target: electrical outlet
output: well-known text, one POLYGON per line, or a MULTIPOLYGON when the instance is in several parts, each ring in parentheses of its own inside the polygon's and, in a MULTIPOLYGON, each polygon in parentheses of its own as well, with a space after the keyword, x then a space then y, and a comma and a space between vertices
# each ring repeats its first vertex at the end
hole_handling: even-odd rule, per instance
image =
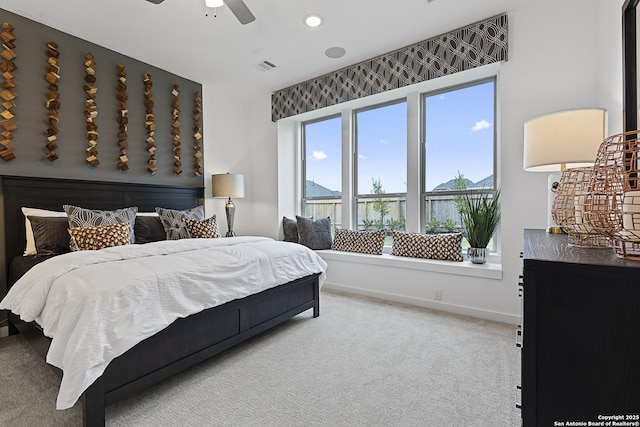
POLYGON ((434 299, 437 301, 441 301, 442 299, 442 289, 436 289, 435 292, 434 299))

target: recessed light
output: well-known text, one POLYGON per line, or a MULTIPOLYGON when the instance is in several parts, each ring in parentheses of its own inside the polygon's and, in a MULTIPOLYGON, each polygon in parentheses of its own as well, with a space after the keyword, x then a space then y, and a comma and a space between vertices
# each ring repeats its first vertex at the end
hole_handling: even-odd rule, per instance
POLYGON ((341 47, 330 47, 332 48, 328 48, 325 52, 325 55, 330 58, 334 58, 335 59, 343 57, 346 53, 345 49, 341 47))
POLYGON ((223 0, 205 0, 206 7, 211 8, 215 8, 224 6, 224 4, 223 0))
POLYGON ((304 23, 308 26, 314 28, 312 27, 317 27, 322 24, 322 20, 319 16, 313 15, 309 15, 311 16, 306 17, 304 23))

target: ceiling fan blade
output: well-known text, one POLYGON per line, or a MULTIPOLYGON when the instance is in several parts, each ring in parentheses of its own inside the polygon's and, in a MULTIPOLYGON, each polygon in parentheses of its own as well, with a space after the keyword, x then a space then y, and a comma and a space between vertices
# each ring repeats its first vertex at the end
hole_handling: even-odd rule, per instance
POLYGON ((247 24, 255 20, 255 17, 245 4, 243 0, 224 0, 225 3, 231 11, 242 24, 247 24))
POLYGON ((147 0, 147 1, 152 3, 155 4, 159 4, 163 2, 165 0, 147 0))

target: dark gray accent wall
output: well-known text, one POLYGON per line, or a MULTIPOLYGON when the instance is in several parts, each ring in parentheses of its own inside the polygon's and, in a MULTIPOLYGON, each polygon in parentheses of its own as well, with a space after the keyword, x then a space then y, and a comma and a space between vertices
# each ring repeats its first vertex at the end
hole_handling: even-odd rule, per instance
POLYGON ((15 122, 17 126, 14 136, 16 159, 9 161, 0 160, 0 175, 45 177, 187 186, 204 186, 203 177, 194 176, 193 110, 195 93, 203 90, 200 84, 68 34, 0 9, 0 23, 7 22, 14 26, 16 63, 15 80, 15 122), (61 106, 59 110, 58 160, 50 162, 44 158, 47 126, 44 121, 48 113, 45 105, 48 84, 45 80, 47 69, 47 44, 51 41, 58 43, 60 72, 59 89, 61 106), (98 146, 100 165, 93 167, 85 162, 87 148, 84 86, 85 80, 85 53, 93 53, 96 65, 98 146), (119 157, 116 88, 118 63, 124 64, 127 73, 128 143, 129 171, 121 172, 117 167, 119 157), (153 176, 146 172, 147 162, 143 77, 145 72, 152 76, 155 107, 156 130, 155 135, 158 172, 153 176), (173 173, 171 92, 173 84, 178 84, 180 91, 179 100, 183 173, 179 176, 173 173))

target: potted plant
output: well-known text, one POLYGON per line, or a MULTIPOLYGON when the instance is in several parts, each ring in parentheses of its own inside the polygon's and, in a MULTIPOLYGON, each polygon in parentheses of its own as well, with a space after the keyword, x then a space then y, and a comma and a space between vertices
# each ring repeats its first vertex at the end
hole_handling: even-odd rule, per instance
POLYGON ((467 251, 468 258, 472 263, 481 264, 486 262, 487 258, 487 246, 495 232, 500 221, 500 190, 493 191, 484 189, 481 192, 475 191, 467 190, 460 196, 456 200, 461 217, 461 222, 470 246, 467 251))

